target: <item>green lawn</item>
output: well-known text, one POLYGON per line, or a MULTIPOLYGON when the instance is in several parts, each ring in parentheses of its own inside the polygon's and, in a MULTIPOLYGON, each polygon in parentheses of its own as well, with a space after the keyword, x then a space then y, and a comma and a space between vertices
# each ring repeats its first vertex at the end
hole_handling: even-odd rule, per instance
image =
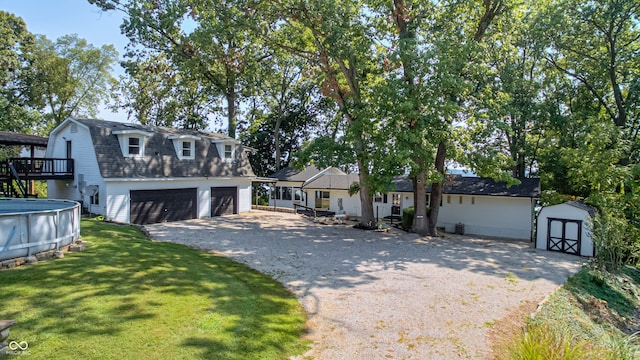
POLYGON ((82 238, 90 244, 86 251, 66 254, 65 258, 0 272, 0 319, 15 319, 18 323, 11 328, 10 340, 28 341, 29 359, 195 359, 282 359, 306 351, 309 343, 302 339, 305 328, 305 313, 295 298, 278 282, 245 266, 224 258, 202 253, 178 244, 150 242, 136 228, 83 219, 82 238))

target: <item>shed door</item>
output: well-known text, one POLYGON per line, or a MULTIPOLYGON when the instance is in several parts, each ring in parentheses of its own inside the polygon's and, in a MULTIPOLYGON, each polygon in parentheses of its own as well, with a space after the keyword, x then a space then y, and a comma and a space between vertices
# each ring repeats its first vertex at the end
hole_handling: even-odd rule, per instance
POLYGON ((564 219, 548 218, 548 225, 547 249, 553 251, 557 251, 566 253, 580 255, 582 220, 576 220, 564 219))
POLYGON ((211 216, 217 216, 233 214, 237 214, 237 187, 211 187, 211 216))
POLYGON ((136 224, 145 224, 169 221, 177 221, 197 218, 197 188, 187 188, 185 189, 142 190, 130 191, 130 205, 131 223, 136 224))

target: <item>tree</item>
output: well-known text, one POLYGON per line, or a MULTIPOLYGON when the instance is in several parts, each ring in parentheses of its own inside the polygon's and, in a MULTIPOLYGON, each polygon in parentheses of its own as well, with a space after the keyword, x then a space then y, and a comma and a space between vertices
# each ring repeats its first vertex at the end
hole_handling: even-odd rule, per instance
POLYGON ((395 90, 385 90, 386 95, 397 94, 389 104, 392 110, 385 113, 392 119, 389 132, 396 135, 395 144, 402 163, 409 166, 414 184, 414 196, 415 212, 412 230, 418 233, 435 235, 447 159, 447 150, 454 145, 454 122, 462 120, 465 109, 469 110, 469 95, 473 89, 473 80, 483 63, 484 48, 481 43, 494 19, 506 11, 506 4, 502 1, 485 0, 480 7, 470 2, 430 2, 395 0, 392 4, 375 2, 377 8, 383 19, 391 19, 392 27, 381 21, 378 26, 386 31, 388 37, 384 43, 391 43, 389 54, 385 59, 388 64, 388 86, 395 90), (426 191, 428 183, 431 183, 431 204, 435 204, 427 216, 426 191))
POLYGON ((300 2, 283 0, 271 2, 266 9, 267 14, 275 14, 272 23, 275 29, 270 35, 269 44, 288 51, 294 55, 305 58, 322 78, 322 95, 336 102, 342 119, 346 122, 344 138, 352 148, 355 155, 359 178, 359 194, 361 206, 360 225, 369 226, 374 225, 373 194, 371 186, 375 184, 375 174, 378 167, 374 164, 376 148, 374 139, 377 122, 376 116, 371 111, 370 92, 381 73, 379 65, 374 61, 376 57, 372 34, 367 26, 364 14, 364 3, 356 0, 346 1, 320 1, 300 2))
POLYGON ((241 0, 233 1, 194 0, 184 1, 175 0, 170 1, 100 0, 88 0, 105 11, 118 10, 128 14, 122 25, 122 31, 131 41, 130 50, 125 56, 135 61, 149 58, 148 52, 156 56, 162 54, 171 65, 172 69, 180 73, 182 78, 200 81, 197 87, 204 94, 200 99, 204 105, 214 103, 213 98, 222 97, 226 100, 227 127, 229 136, 236 137, 237 107, 241 97, 250 93, 254 67, 260 60, 270 56, 260 44, 260 38, 253 36, 259 32, 260 20, 251 6, 251 2, 241 0))
POLYGON ((267 176, 289 165, 293 158, 293 154, 298 152, 306 141, 322 133, 321 128, 334 111, 331 104, 319 95, 316 84, 310 79, 302 76, 303 68, 289 62, 288 66, 275 66, 270 69, 271 73, 262 75, 263 82, 259 92, 252 99, 252 106, 248 115, 249 120, 246 129, 240 136, 241 142, 259 151, 249 156, 255 173, 259 176, 267 176))
POLYGON ((41 105, 41 110, 45 123, 40 125, 49 130, 58 125, 69 116, 78 116, 93 117, 97 115, 98 106, 102 101, 108 102, 113 87, 117 81, 110 74, 113 63, 117 60, 118 54, 113 45, 107 45, 97 48, 75 35, 67 35, 57 39, 55 43, 42 36, 37 36, 33 62, 30 66, 36 77, 31 87, 32 95, 37 98, 41 105))
MULTIPOLYGON (((560 0, 552 2, 537 18, 540 34, 547 40, 546 59, 553 67, 582 87, 592 96, 602 112, 599 116, 605 118, 624 131, 624 137, 637 143, 637 139, 640 128, 640 60, 638 53, 640 49, 640 28, 638 24, 640 17, 640 3, 636 1, 615 0, 595 1, 560 0)), ((640 150, 636 143, 634 151, 640 150)))
POLYGON ((187 77, 188 75, 175 70, 162 54, 150 55, 148 59, 143 61, 127 61, 122 63, 128 76, 121 78, 119 89, 120 94, 118 102, 114 105, 114 109, 122 109, 127 111, 129 119, 133 118, 143 124, 204 130, 207 126, 211 109, 215 107, 214 99, 207 96, 208 90, 202 89, 200 81, 187 77))
POLYGON ((31 87, 34 81, 34 77, 29 65, 33 60, 33 50, 35 43, 35 36, 28 31, 26 25, 22 19, 4 11, 0 11, 0 130, 18 132, 29 132, 39 119, 39 113, 32 108, 34 97, 31 93, 31 87))

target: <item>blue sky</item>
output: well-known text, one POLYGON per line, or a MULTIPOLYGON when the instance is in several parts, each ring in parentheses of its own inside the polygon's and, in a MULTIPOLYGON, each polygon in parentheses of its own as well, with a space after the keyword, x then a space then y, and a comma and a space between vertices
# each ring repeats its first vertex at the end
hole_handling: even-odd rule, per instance
MULTIPOLYGON (((75 34, 97 47, 107 44, 113 44, 119 52, 121 59, 129 39, 122 35, 119 27, 122 21, 122 14, 114 11, 102 12, 97 6, 89 4, 87 0, 0 0, 0 10, 12 13, 22 18, 25 22, 29 31, 35 34, 42 34, 51 40, 67 34, 75 34)), ((121 113, 115 114, 102 108, 98 117, 109 120, 126 121, 126 115, 121 113)), ((114 77, 122 73, 120 67, 117 63, 114 67, 114 77)))

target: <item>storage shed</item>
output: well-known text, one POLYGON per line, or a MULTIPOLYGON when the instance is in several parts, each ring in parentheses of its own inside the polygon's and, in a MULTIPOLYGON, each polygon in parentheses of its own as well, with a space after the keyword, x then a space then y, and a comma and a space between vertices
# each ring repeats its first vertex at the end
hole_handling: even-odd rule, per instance
POLYGON ((580 201, 571 201, 560 204, 542 208, 538 216, 537 227, 536 248, 584 256, 595 256, 595 249, 592 240, 592 220, 596 213, 596 209, 580 201))

